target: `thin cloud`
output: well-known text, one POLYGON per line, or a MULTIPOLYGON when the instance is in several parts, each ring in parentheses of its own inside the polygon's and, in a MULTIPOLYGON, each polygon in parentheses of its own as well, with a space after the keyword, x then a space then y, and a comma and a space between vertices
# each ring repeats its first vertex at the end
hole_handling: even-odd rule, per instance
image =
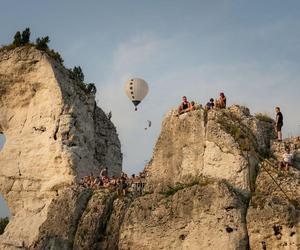
POLYGON ((296 65, 289 63, 275 63, 268 65, 261 63, 241 63, 231 64, 201 63, 191 67, 188 63, 178 60, 176 64, 160 74, 152 75, 150 81, 150 91, 149 95, 142 104, 139 112, 134 112, 132 105, 125 95, 123 89, 124 83, 130 76, 143 76, 143 72, 147 72, 149 65, 159 64, 168 57, 174 59, 174 54, 165 47, 175 45, 169 40, 158 39, 153 36, 142 36, 121 44, 115 51, 107 80, 101 89, 100 105, 105 109, 113 111, 113 120, 120 134, 124 155, 124 169, 130 173, 140 171, 145 166, 145 161, 150 159, 152 155, 152 149, 160 131, 160 125, 164 115, 168 110, 177 106, 182 95, 186 95, 197 102, 204 104, 211 97, 216 97, 220 91, 225 91, 231 104, 235 103, 247 106, 251 108, 252 113, 265 112, 272 116, 274 106, 281 105, 285 111, 286 119, 285 130, 286 134, 298 134, 299 117, 292 115, 297 112, 296 107, 300 104, 295 95, 295 89, 300 79, 296 70, 296 65), (145 123, 149 119, 153 121, 153 126, 149 132, 144 130, 145 123), (285 88, 287 82, 291 89, 285 88), (270 94, 273 98, 266 98, 270 94))

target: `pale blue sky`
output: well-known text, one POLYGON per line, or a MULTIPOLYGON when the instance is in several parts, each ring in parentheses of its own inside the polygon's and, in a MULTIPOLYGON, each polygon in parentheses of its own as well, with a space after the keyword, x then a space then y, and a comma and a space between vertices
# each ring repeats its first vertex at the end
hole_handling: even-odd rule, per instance
POLYGON ((106 112, 112 110, 113 118, 119 132, 124 156, 124 170, 130 173, 137 172, 143 169, 145 161, 151 159, 152 149, 159 132, 163 114, 178 104, 183 94, 198 102, 204 103, 211 97, 216 97, 220 91, 224 91, 228 98, 230 104, 236 103, 246 105, 251 108, 252 113, 265 112, 274 115, 273 108, 278 105, 282 107, 285 118, 285 135, 300 135, 300 120, 298 108, 300 104, 300 73, 300 0, 284 1, 280 0, 258 1, 229 0, 217 1, 182 1, 172 0, 148 1, 144 0, 96 1, 39 1, 1 0, 0 19, 0 44, 10 43, 15 32, 30 26, 33 38, 49 35, 51 41, 50 46, 61 53, 67 67, 82 65, 87 81, 96 82, 98 89, 97 101, 106 112), (150 84, 150 92, 140 107, 139 111, 135 113, 123 90, 126 79, 133 76, 144 78, 150 84), (144 128, 148 119, 153 121, 153 127, 145 132, 144 128))

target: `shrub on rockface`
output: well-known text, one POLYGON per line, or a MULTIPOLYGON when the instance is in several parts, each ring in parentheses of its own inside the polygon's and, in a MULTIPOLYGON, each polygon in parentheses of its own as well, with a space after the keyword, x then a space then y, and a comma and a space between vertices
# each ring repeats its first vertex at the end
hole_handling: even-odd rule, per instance
POLYGON ((27 28, 22 32, 21 39, 21 45, 25 45, 29 43, 30 41, 30 37, 31 33, 29 28, 27 28))
MULTIPOLYGON (((14 38, 12 44, 2 46, 0 49, 0 53, 2 51, 6 51, 14 49, 18 47, 25 46, 32 46, 41 51, 44 51, 48 56, 59 62, 62 66, 64 61, 59 53, 49 48, 48 44, 50 43, 50 39, 49 36, 41 37, 37 38, 35 43, 30 43, 30 37, 31 33, 29 28, 24 29, 22 32, 18 31, 15 33, 14 38)), ((96 94, 97 89, 94 83, 85 83, 84 80, 84 75, 82 70, 80 66, 76 66, 72 69, 69 69, 69 75, 71 79, 75 80, 78 86, 87 94, 96 94)))
POLYGON ((83 72, 80 66, 76 66, 72 69, 69 69, 69 75, 71 79, 75 80, 78 84, 79 87, 87 94, 96 94, 97 89, 94 83, 85 83, 84 80, 85 77, 83 72))
POLYGON ((50 40, 48 36, 36 39, 36 43, 35 44, 30 42, 30 39, 31 33, 29 28, 26 28, 23 32, 18 31, 16 32, 12 43, 8 45, 4 45, 0 48, 0 52, 5 50, 7 51, 23 46, 33 46, 38 49, 42 51, 45 51, 49 56, 63 65, 63 60, 60 54, 51 49, 49 49, 48 44, 50 40))
POLYGON ((44 37, 38 38, 36 40, 36 48, 40 50, 45 50, 49 49, 48 44, 50 41, 48 36, 44 37))
POLYGON ((266 114, 261 113, 257 113, 256 115, 255 113, 255 117, 259 120, 265 122, 273 123, 274 121, 271 117, 266 114))
POLYGON ((21 40, 22 40, 21 34, 19 30, 18 33, 17 31, 14 37, 13 45, 17 46, 15 47, 21 46, 22 42, 21 40))

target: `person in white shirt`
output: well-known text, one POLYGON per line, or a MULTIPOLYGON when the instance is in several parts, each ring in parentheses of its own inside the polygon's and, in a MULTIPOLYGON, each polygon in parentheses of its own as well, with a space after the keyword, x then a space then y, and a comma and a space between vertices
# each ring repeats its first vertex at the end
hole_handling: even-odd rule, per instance
POLYGON ((281 163, 281 168, 287 171, 289 170, 289 166, 292 166, 293 157, 293 153, 291 153, 289 148, 286 148, 284 154, 282 155, 283 161, 281 163))
POLYGON ((101 180, 104 178, 102 177, 107 177, 108 175, 108 168, 106 167, 102 169, 100 173, 100 176, 101 180))

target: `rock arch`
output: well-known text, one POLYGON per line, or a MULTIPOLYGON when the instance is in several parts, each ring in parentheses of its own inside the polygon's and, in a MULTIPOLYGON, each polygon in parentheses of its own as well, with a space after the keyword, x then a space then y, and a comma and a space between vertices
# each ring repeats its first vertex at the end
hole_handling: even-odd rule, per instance
POLYGON ((5 138, 5 135, 2 133, 0 133, 0 153, 3 148, 6 140, 5 138))
POLYGON ((7 203, 1 193, 0 195, 0 219, 2 218, 6 218, 6 217, 10 218, 11 217, 10 208, 9 208, 7 203))
POLYGON ((86 95, 75 82, 70 79, 68 70, 42 52, 32 47, 23 47, 10 51, 0 52, 0 132, 5 134, 6 140, 5 149, 0 155, 0 190, 11 209, 12 218, 5 233, 0 238, 0 249, 14 249, 18 247, 29 247, 38 236, 40 226, 46 219, 49 205, 53 199, 61 190, 74 184, 84 175, 92 173, 96 174, 100 172, 100 166, 107 166, 112 174, 117 174, 121 172, 122 155, 120 149, 120 143, 114 126, 107 118, 105 114, 95 103, 94 95, 86 95))

